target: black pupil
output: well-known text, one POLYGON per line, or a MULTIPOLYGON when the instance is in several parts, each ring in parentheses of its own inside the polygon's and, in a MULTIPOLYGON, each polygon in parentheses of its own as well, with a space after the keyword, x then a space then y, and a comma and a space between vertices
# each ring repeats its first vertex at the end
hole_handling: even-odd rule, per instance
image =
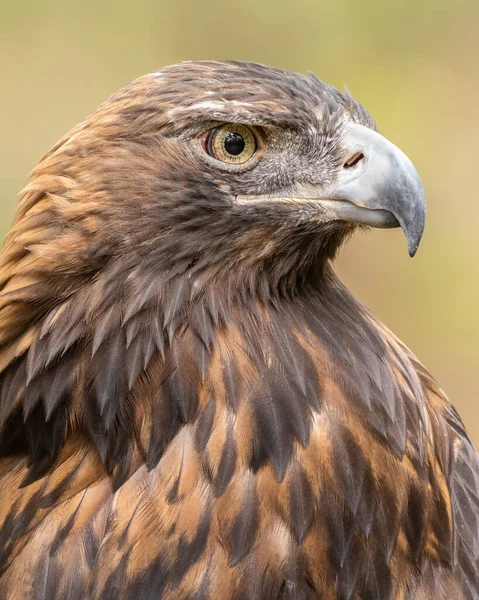
POLYGON ((225 135, 224 142, 224 146, 226 151, 230 154, 236 156, 242 153, 245 147, 245 142, 242 136, 237 133, 231 132, 225 135))

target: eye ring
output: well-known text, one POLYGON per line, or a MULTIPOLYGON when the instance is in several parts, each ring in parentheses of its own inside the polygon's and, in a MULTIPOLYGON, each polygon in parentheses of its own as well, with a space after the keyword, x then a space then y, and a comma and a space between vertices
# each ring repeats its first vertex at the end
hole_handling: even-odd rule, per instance
POLYGON ((240 124, 227 123, 210 130, 205 137, 203 146, 206 152, 212 157, 222 162, 233 165, 240 165, 245 163, 251 159, 255 154, 258 148, 258 144, 256 136, 250 128, 244 125, 240 124))

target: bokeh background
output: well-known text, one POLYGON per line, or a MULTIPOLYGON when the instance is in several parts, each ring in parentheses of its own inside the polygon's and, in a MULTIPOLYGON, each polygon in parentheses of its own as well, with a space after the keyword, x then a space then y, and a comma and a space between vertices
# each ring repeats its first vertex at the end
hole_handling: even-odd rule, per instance
POLYGON ((344 85, 372 112, 381 130, 410 156, 422 176, 428 202, 428 225, 416 259, 410 260, 400 231, 376 231, 356 237, 342 253, 337 270, 353 292, 415 351, 456 404, 475 442, 479 446, 479 283, 478 279, 479 245, 479 0, 137 0, 0 0, 0 240, 5 236, 13 216, 15 200, 28 172, 55 141, 120 86, 146 72, 179 60, 222 58, 253 60, 304 72, 308 69, 340 88, 344 85))

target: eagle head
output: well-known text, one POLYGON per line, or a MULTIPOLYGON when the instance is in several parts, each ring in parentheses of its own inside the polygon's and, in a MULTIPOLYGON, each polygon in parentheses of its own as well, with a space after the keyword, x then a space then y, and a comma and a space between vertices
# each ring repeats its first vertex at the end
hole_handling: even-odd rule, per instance
POLYGON ((283 281, 303 280, 333 256, 341 241, 358 226, 403 227, 413 256, 424 229, 425 205, 421 182, 411 162, 399 149, 376 132, 373 120, 358 102, 316 78, 257 64, 238 62, 184 62, 141 77, 119 91, 55 146, 36 168, 23 199, 21 214, 46 195, 55 239, 54 248, 45 240, 38 252, 55 256, 55 272, 95 273, 115 257, 120 257, 125 271, 139 268, 150 273, 188 274, 201 287, 234 269, 241 281, 249 279, 248 287, 259 288, 262 273, 268 272, 272 289, 283 281))

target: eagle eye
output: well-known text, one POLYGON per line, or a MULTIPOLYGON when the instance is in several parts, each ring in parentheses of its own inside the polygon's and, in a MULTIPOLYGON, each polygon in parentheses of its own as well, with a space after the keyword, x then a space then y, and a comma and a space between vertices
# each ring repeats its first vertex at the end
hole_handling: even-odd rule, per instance
POLYGON ((229 164, 240 164, 244 163, 253 157, 257 149, 257 141, 255 135, 247 126, 239 124, 225 124, 210 131, 206 137, 204 146, 207 153, 216 159, 229 164))

